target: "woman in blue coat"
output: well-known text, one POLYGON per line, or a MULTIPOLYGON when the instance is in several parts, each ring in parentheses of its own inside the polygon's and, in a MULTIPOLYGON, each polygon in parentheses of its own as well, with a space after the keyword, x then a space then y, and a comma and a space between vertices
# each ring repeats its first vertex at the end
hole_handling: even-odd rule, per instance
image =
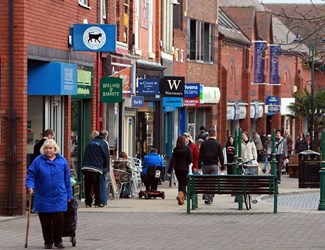
POLYGON ((73 198, 70 180, 70 171, 66 160, 59 152, 59 148, 53 139, 47 139, 44 143, 40 150, 41 154, 34 160, 27 171, 26 182, 26 187, 29 193, 34 195, 34 203, 33 210, 39 214, 40 221, 45 245, 45 249, 51 249, 53 244, 58 248, 64 248, 62 241, 63 217, 64 214, 67 210, 67 201, 73 198))

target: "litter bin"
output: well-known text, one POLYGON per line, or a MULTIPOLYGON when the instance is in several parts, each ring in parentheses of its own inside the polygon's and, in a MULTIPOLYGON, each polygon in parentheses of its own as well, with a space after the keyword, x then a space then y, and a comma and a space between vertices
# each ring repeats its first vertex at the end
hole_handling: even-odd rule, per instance
POLYGON ((321 166, 320 158, 320 154, 317 152, 310 150, 306 150, 298 154, 300 155, 299 159, 299 188, 319 188, 320 186, 320 173, 319 173, 321 166))

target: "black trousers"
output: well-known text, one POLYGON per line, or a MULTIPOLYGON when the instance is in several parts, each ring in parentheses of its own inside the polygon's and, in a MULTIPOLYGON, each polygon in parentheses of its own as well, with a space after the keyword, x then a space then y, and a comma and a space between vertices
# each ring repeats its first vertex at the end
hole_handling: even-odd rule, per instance
POLYGON ((93 198, 92 194, 94 194, 95 198, 95 200, 94 204, 97 206, 101 204, 101 188, 102 176, 99 172, 87 171, 83 171, 83 172, 85 179, 85 197, 86 197, 85 201, 86 205, 87 205, 91 206, 93 202, 93 198))
POLYGON ((178 191, 182 191, 185 195, 186 194, 187 180, 187 176, 188 172, 179 171, 175 170, 175 174, 177 178, 178 182, 178 191))
POLYGON ((62 242, 62 235, 64 214, 63 212, 45 213, 39 212, 38 214, 39 216, 42 229, 42 232, 44 240, 44 244, 47 244, 58 243, 62 242))
POLYGON ((144 183, 146 190, 147 191, 152 191, 150 190, 156 191, 158 186, 159 179, 154 177, 154 176, 146 174, 142 174, 144 175, 141 175, 142 180, 144 183))

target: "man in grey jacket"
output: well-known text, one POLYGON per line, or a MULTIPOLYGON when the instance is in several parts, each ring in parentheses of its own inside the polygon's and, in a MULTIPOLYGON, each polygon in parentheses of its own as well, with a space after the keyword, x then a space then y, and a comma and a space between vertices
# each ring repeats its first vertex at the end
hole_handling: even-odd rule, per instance
POLYGON ((279 184, 281 183, 281 179, 282 163, 283 157, 287 157, 287 142, 285 137, 282 137, 281 132, 282 131, 278 129, 277 131, 276 129, 276 145, 275 143, 276 151, 277 169, 278 182, 279 184))

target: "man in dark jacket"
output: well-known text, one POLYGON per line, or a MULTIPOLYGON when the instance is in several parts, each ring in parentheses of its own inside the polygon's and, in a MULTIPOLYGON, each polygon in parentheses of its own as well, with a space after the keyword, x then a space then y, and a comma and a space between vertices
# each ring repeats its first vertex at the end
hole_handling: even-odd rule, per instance
MULTIPOLYGON (((199 156, 198 166, 200 167, 202 161, 203 165, 202 170, 203 174, 218 174, 218 162, 220 161, 221 168, 224 169, 224 158, 222 148, 219 142, 217 141, 216 136, 216 132, 214 128, 209 129, 209 135, 208 139, 201 144, 201 146, 199 156)), ((213 194, 206 194, 204 195, 205 199, 205 204, 209 204, 209 205, 213 203, 213 194)))
POLYGON ((101 200, 101 192, 102 176, 104 172, 109 172, 109 151, 107 142, 105 140, 105 136, 106 134, 104 130, 99 133, 99 136, 95 137, 92 141, 89 142, 85 149, 83 160, 83 165, 80 169, 85 177, 85 194, 86 198, 85 201, 86 207, 91 207, 93 202, 92 193, 92 189, 95 197, 95 201, 94 203, 95 207, 103 207, 101 200))

